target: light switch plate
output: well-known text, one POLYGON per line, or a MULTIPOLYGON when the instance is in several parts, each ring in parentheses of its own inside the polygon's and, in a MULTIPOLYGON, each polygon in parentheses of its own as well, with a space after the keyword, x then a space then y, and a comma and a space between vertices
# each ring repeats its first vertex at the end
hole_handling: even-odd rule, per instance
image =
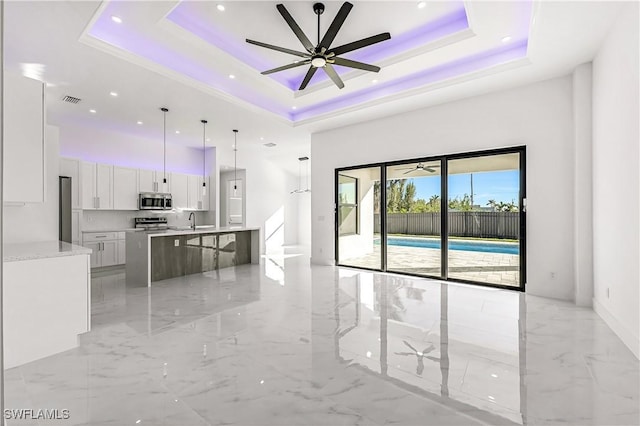
POLYGON ((179 239, 175 239, 174 242, 174 246, 178 247, 179 245, 179 239))

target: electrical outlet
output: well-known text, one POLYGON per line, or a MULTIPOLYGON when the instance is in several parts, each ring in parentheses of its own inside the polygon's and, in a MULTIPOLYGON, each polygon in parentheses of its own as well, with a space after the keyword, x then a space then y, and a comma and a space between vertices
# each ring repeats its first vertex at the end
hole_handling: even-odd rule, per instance
POLYGON ((550 277, 551 279, 555 279, 556 275, 555 272, 551 271, 553 272, 550 272, 550 277))
POLYGON ((177 247, 179 246, 179 241, 180 241, 179 239, 175 239, 174 242, 174 246, 177 247))

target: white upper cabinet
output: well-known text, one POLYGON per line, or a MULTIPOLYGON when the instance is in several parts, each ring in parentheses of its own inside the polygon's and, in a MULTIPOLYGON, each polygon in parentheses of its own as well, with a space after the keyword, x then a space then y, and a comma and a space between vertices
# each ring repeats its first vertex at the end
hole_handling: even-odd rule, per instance
POLYGON ((113 169, 113 210, 138 210, 138 170, 124 167, 114 166, 113 169))
POLYGON ((171 192, 173 204, 173 208, 185 209, 189 208, 188 202, 189 176, 185 174, 175 173, 171 173, 171 192))
POLYGON ((82 162, 82 203, 83 209, 92 209, 109 210, 113 209, 113 166, 86 162, 82 162))
POLYGON ((79 159, 64 158, 60 158, 59 165, 59 176, 66 176, 71 178, 72 204, 72 209, 82 209, 81 196, 81 184, 80 180, 81 170, 81 163, 79 159))
POLYGON ((45 199, 44 142, 45 144, 44 86, 42 82, 20 76, 16 74, 5 73, 3 86, 4 126, 3 142, 4 148, 4 162, 3 166, 4 182, 3 201, 8 202, 43 203, 45 199))
MULTIPOLYGON (((165 192, 163 189, 163 180, 165 175, 163 171, 157 171, 140 169, 138 172, 139 174, 139 192, 155 192, 160 193, 165 192)), ((167 184, 167 188, 166 192, 171 192, 171 181, 170 177, 171 173, 167 172, 166 174, 167 184)))

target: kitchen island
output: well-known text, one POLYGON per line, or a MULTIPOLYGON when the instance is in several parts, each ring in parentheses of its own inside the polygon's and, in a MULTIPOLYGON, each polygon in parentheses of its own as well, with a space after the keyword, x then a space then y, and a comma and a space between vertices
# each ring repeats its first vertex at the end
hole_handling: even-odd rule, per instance
POLYGON ((140 231, 129 231, 126 235, 126 279, 128 284, 151 286, 151 282, 187 275, 206 272, 233 266, 251 263, 259 263, 260 228, 231 227, 219 228, 203 227, 195 229, 140 231))

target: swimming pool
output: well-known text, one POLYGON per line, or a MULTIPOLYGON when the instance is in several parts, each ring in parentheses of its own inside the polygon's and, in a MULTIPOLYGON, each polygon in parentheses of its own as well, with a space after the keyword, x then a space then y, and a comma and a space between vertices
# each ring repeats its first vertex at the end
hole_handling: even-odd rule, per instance
MULTIPOLYGON (((492 253, 512 254, 515 255, 519 254, 519 243, 499 243, 464 240, 449 240, 449 250, 470 251, 492 253)), ((388 237, 387 241, 388 245, 395 246, 430 248, 440 249, 440 240, 428 238, 410 238, 388 237)), ((378 238, 374 243, 381 244, 378 238)))

